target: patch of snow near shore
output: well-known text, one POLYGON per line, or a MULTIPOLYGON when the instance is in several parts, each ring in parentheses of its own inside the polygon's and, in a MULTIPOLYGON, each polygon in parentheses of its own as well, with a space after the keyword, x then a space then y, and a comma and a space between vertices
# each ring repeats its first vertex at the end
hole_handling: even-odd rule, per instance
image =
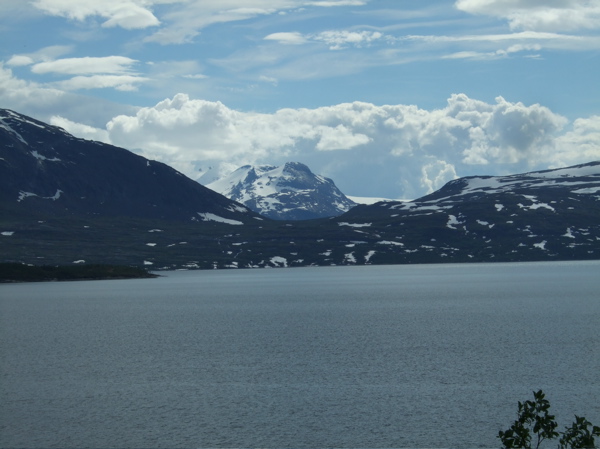
POLYGON ((373 250, 371 250, 363 257, 365 257, 365 261, 366 263, 370 262, 371 257, 377 252, 373 250))
POLYGON ((6 236, 12 236, 14 233, 14 231, 5 231, 1 233, 1 235, 6 236))
POLYGON ((358 228, 367 227, 369 227, 373 224, 371 223, 363 223, 361 224, 357 223, 339 222, 338 225, 341 226, 346 226, 358 228))
POLYGON ((275 256, 271 258, 270 261, 274 266, 281 267, 288 267, 288 263, 286 258, 279 256, 275 256))
POLYGON ((543 242, 533 244, 533 246, 538 248, 542 250, 546 250, 545 246, 547 242, 546 240, 542 241, 543 242))
POLYGON ((203 220, 204 221, 212 221, 219 222, 232 225, 243 225, 243 222, 242 222, 235 220, 227 219, 211 213, 198 213, 198 214, 203 220))
POLYGON ((389 245, 404 246, 404 244, 400 242, 393 241, 389 241, 385 240, 384 241, 380 241, 376 243, 378 244, 385 245, 389 245))

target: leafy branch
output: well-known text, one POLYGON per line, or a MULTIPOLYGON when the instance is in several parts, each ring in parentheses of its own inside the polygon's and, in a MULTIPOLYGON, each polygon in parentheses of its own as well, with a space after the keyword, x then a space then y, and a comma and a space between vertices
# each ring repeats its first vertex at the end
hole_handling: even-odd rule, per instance
POLYGON ((576 421, 562 433, 555 430, 558 426, 554 415, 549 414, 550 404, 542 390, 533 393, 535 399, 522 402, 518 402, 518 416, 509 429, 499 432, 498 437, 502 442, 504 448, 509 449, 515 448, 532 449, 538 449, 543 441, 555 439, 560 436, 559 449, 595 448, 595 437, 600 437, 600 427, 592 425, 586 418, 575 415, 576 421))

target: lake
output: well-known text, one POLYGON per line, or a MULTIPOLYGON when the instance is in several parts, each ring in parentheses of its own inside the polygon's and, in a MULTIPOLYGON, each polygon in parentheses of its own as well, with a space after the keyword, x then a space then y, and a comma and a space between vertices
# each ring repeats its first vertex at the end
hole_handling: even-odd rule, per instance
POLYGON ((508 428, 516 416, 517 402, 531 399, 533 390, 544 389, 562 430, 579 414, 600 426, 600 261, 492 264, 418 265, 168 272, 158 279, 0 285, 0 447, 83 447, 123 448, 127 447, 400 448, 451 448, 500 447, 497 432, 508 428))

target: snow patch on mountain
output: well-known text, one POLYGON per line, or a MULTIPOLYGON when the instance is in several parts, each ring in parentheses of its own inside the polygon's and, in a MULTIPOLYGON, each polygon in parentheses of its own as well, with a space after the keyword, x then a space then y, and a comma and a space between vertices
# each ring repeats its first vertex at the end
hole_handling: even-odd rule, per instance
POLYGON ((31 192, 21 191, 19 192, 19 196, 16 202, 20 202, 29 197, 38 197, 44 199, 52 200, 55 201, 59 199, 62 193, 64 193, 62 190, 58 189, 54 195, 49 197, 43 197, 31 192))
POLYGON ((61 161, 60 159, 55 157, 53 158, 48 158, 42 155, 37 151, 34 150, 29 153, 35 158, 41 161, 59 162, 61 161))
POLYGON ((339 222, 338 225, 341 226, 345 226, 357 228, 369 227, 373 224, 371 223, 353 223, 343 222, 339 222))
POLYGON ((271 264, 276 267, 288 267, 288 262, 286 258, 279 256, 275 256, 270 259, 271 264))
POLYGON ((244 223, 240 221, 229 219, 222 217, 219 216, 212 213, 198 213, 198 214, 202 219, 204 221, 211 221, 223 223, 233 225, 243 225, 244 223))

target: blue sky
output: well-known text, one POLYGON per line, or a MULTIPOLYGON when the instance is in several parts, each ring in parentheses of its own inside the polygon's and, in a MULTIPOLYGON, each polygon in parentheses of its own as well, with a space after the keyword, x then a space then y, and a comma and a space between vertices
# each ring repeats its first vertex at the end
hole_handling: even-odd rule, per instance
POLYGON ((63 127, 77 136, 109 142, 171 165, 203 183, 245 164, 280 164, 288 160, 306 163, 314 172, 331 177, 347 195, 414 199, 458 176, 506 174, 600 160, 600 0, 174 0, 1 0, 0 5, 0 105, 63 127))

